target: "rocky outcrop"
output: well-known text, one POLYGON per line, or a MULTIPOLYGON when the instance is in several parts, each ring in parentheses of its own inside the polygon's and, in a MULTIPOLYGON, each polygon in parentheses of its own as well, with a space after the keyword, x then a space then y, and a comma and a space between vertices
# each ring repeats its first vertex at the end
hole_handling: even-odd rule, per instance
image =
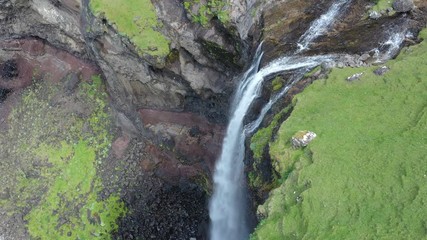
POLYGON ((293 147, 295 148, 299 148, 307 146, 310 142, 316 138, 316 133, 309 131, 303 130, 305 131, 300 131, 298 132, 292 136, 291 141, 293 147))
POLYGON ((14 91, 28 86, 32 84, 35 79, 42 78, 55 82, 57 82, 65 77, 71 72, 77 72, 82 79, 90 79, 91 76, 99 73, 97 68, 94 64, 79 58, 66 51, 56 48, 44 41, 36 38, 25 38, 23 39, 12 39, 0 41, 0 61, 1 65, 0 84, 0 88, 7 89, 14 91))
POLYGON ((412 10, 415 6, 412 0, 395 0, 392 5, 394 10, 397 12, 408 12, 412 10))

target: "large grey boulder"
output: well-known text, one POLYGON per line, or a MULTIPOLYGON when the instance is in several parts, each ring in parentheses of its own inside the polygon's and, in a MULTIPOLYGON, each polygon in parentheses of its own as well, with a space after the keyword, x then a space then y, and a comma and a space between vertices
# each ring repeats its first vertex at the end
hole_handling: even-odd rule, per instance
POLYGON ((412 10, 415 6, 414 5, 413 0, 395 0, 392 5, 393 9, 397 12, 408 12, 412 10))

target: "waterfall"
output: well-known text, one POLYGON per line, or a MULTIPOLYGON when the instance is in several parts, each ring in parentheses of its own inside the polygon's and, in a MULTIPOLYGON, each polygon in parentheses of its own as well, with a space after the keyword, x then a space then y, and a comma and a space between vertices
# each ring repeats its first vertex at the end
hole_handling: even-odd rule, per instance
MULTIPOLYGON (((301 78, 303 74, 296 74, 290 85, 286 86, 283 90, 265 106, 258 119, 245 129, 243 121, 254 99, 258 98, 264 79, 268 76, 286 71, 301 69, 310 69, 326 61, 332 61, 334 57, 329 55, 319 56, 303 57, 296 55, 282 57, 273 61, 262 69, 258 71, 259 65, 262 57, 261 46, 260 46, 249 69, 243 74, 233 100, 231 108, 232 112, 223 143, 221 154, 216 164, 213 178, 214 184, 214 189, 209 208, 211 223, 211 229, 210 236, 211 240, 238 240, 247 239, 249 235, 249 230, 247 226, 245 213, 246 207, 245 181, 244 172, 244 148, 245 132, 249 130, 252 131, 256 129, 271 106, 289 90, 291 86, 301 78)), ((330 9, 311 25, 307 31, 300 39, 298 46, 302 46, 299 52, 307 48, 310 42, 325 32, 331 26, 339 12, 348 0, 342 0, 332 5, 330 9)))
POLYGON ((379 63, 383 62, 397 55, 403 42, 407 35, 406 30, 402 31, 400 31, 392 33, 390 33, 389 38, 385 41, 377 48, 373 50, 375 53, 375 57, 377 58, 376 62, 379 63))
POLYGON ((300 38, 297 44, 298 48, 297 54, 298 53, 308 48, 309 44, 318 37, 324 34, 331 26, 338 15, 343 12, 344 8, 348 7, 349 0, 339 0, 332 5, 327 12, 322 15, 312 23, 310 27, 300 38))
POLYGON ((274 104, 286 94, 290 89, 293 86, 303 77, 304 73, 308 72, 308 68, 303 68, 290 77, 289 82, 280 92, 272 97, 262 109, 259 114, 256 120, 250 123, 245 126, 245 133, 248 134, 253 133, 259 126, 268 112, 274 104))

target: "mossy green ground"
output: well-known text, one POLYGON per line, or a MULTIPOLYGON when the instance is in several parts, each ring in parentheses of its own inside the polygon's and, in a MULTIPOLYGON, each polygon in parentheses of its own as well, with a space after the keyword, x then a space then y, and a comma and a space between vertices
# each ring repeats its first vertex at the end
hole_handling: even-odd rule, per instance
MULTIPOLYGON (((427 239, 427 233, 427 134, 427 44, 424 40, 421 44, 403 50, 398 58, 387 63, 391 70, 382 76, 373 75, 373 70, 379 67, 334 69, 327 79, 316 81, 295 98, 296 105, 290 117, 281 125, 276 142, 271 143, 270 152, 275 169, 282 175, 282 185, 271 192, 269 199, 258 209, 266 218, 260 222, 251 239, 427 239), (312 130, 319 136, 305 148, 293 150, 290 144, 290 137, 300 130, 312 130), (347 82, 345 78, 359 72, 365 72, 359 81, 347 82)), ((423 31, 420 36, 427 39, 427 31, 423 31)))
POLYGON ((260 168, 261 163, 264 151, 265 151, 268 144, 273 135, 274 130, 278 125, 281 118, 290 110, 292 106, 288 106, 275 115, 272 121, 267 127, 259 129, 251 138, 250 148, 253 154, 254 161, 252 165, 252 170, 249 174, 249 183, 251 187, 258 188, 263 188, 268 187, 265 182, 261 179, 260 168))
POLYGON ((2 148, 0 155, 2 162, 0 169, 0 193, 9 193, 8 197, 0 199, 0 208, 11 216, 18 213, 25 215, 24 219, 28 222, 28 233, 35 239, 109 239, 111 232, 117 230, 116 220, 125 213, 124 204, 119 201, 118 195, 113 194, 104 199, 99 199, 98 194, 102 189, 102 184, 97 174, 97 166, 106 156, 111 143, 110 127, 111 123, 106 102, 106 95, 99 77, 94 77, 88 82, 82 82, 74 93, 67 93, 60 84, 42 80, 38 81, 24 91, 21 100, 14 108, 8 119, 9 129, 0 135, 0 141, 2 148))
POLYGON ((377 0, 373 2, 376 4, 372 7, 373 12, 374 11, 375 11, 379 12, 384 11, 388 9, 392 9, 392 0, 377 0))
POLYGON ((200 24, 203 26, 207 26, 209 22, 212 18, 216 16, 223 24, 227 24, 230 20, 229 13, 225 9, 228 3, 226 0, 209 0, 205 3, 203 3, 199 0, 184 0, 184 7, 191 15, 192 21, 200 24), (196 14, 193 14, 191 11, 194 5, 198 5, 198 10, 196 14))
POLYGON ((116 26, 118 31, 119 32, 129 37, 139 50, 141 54, 147 54, 154 56, 165 57, 169 52, 169 41, 159 30, 162 25, 158 20, 154 6, 150 0, 90 0, 90 6, 96 16, 103 12, 106 18, 116 26))

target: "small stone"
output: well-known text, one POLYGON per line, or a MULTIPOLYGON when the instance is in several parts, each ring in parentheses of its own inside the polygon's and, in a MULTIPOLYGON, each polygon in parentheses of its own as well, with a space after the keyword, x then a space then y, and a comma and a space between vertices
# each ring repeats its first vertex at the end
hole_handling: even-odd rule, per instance
POLYGON ((74 73, 70 73, 66 78, 66 80, 64 86, 64 87, 67 92, 68 93, 72 93, 77 87, 80 81, 80 80, 76 73, 72 72, 74 73))
POLYGON ((401 13, 402 12, 408 12, 412 10, 415 6, 414 5, 413 0, 395 0, 392 5, 393 9, 397 12, 401 13))
POLYGON ((363 54, 359 57, 360 62, 361 61, 365 61, 371 57, 369 53, 365 53, 363 54))
POLYGON ((375 74, 380 76, 383 75, 390 70, 390 68, 386 66, 383 66, 373 71, 374 73, 375 74))
POLYGON ((362 73, 358 73, 354 74, 351 76, 346 78, 347 81, 353 81, 361 79, 359 78, 363 75, 363 71, 362 73))
POLYGON ((381 13, 380 13, 376 11, 372 11, 371 13, 370 11, 369 18, 376 20, 378 19, 382 16, 381 13))
POLYGON ((19 74, 18 65, 16 60, 12 59, 10 60, 8 60, 2 64, 1 63, 0 69, 1 77, 5 79, 5 80, 9 80, 18 76, 19 74))
POLYGON ((316 133, 310 131, 304 130, 305 131, 300 131, 295 134, 294 135, 291 139, 292 145, 295 148, 305 147, 306 146, 317 136, 316 133))

